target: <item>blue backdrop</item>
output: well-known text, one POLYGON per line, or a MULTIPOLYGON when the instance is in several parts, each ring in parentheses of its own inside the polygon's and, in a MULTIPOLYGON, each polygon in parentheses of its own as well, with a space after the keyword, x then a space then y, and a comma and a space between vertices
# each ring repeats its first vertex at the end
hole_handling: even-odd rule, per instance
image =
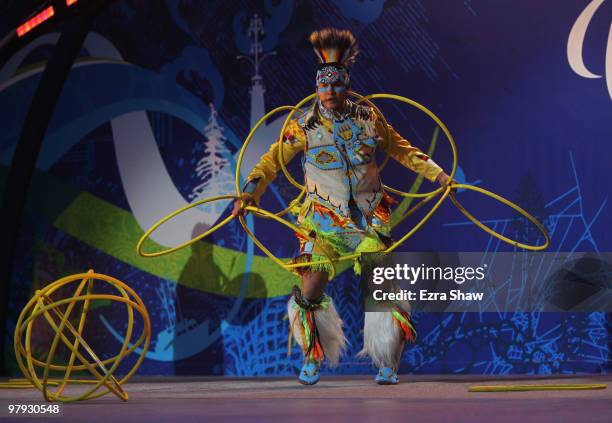
MULTIPOLYGON (((405 95, 429 107, 443 120, 457 141, 459 162, 456 180, 485 187, 518 203, 544 222, 552 235, 551 251, 610 251, 609 177, 612 134, 612 47, 608 38, 612 17, 612 2, 596 0, 554 1, 417 0, 249 1, 115 1, 97 19, 64 88, 43 145, 18 246, 8 327, 12 334, 18 313, 35 289, 63 276, 93 268, 129 283, 145 301, 153 320, 153 344, 140 372, 154 374, 291 375, 301 360, 297 351, 287 357, 286 300, 294 281, 261 254, 234 221, 209 240, 168 258, 143 260, 134 254, 134 243, 153 221, 168 212, 159 205, 180 205, 200 197, 231 192, 236 155, 254 120, 277 106, 295 103, 313 91, 315 56, 306 39, 312 30, 327 26, 350 28, 356 36, 362 51, 352 71, 353 90, 363 94, 384 92, 405 95), (248 60, 255 47, 268 54, 256 70, 248 60), (251 30, 260 19, 257 42, 251 30)), ((605 314, 504 313, 424 314, 415 315, 419 341, 404 351, 401 371, 418 373, 547 374, 603 371, 608 360, 610 324, 605 314)), ((0 190, 32 96, 58 35, 48 34, 33 42, 0 69, 0 190)), ((471 225, 448 201, 401 249, 405 251, 482 251, 485 255, 512 249, 471 225)), ((446 140, 429 118, 405 105, 382 99, 378 104, 396 129, 450 172, 451 156, 446 140)), ((353 357, 361 349, 363 317, 355 275, 343 271, 328 287, 344 320, 351 345, 336 373, 371 373, 370 363, 353 357)), ((510 210, 468 191, 457 196, 476 216, 508 236, 537 243, 537 232, 510 210)), ((92 311, 90 335, 102 356, 118 350, 126 317, 113 304, 101 304, 92 311)), ((289 257, 296 253, 297 239, 273 223, 249 218, 249 225, 276 256, 289 257)), ((180 228, 155 240, 167 246, 229 214, 226 203, 178 223, 180 228)), ((275 211, 285 206, 298 192, 280 175, 264 198, 264 206, 275 211)), ((381 175, 386 183, 402 190, 411 187, 416 175, 391 162, 381 175)), ((0 5, 0 34, 5 35, 26 13, 14 1, 0 5)), ((260 137, 260 148, 272 142, 276 119, 260 137)), ((418 216, 395 229, 398 236, 414 225, 418 216)), ((299 163, 289 166, 299 181, 299 163)), ((421 191, 435 188, 425 181, 421 191)))

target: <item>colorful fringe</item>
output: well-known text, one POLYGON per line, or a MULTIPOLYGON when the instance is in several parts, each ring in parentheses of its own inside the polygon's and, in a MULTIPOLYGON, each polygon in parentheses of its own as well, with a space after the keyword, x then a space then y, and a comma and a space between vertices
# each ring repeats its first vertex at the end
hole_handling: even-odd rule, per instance
MULTIPOLYGON (((376 218, 384 223, 378 228, 380 224, 372 225, 371 229, 365 231, 357 247, 350 247, 355 244, 354 238, 356 235, 352 228, 356 224, 350 219, 339 216, 333 211, 315 202, 311 203, 312 208, 309 213, 313 212, 326 217, 331 221, 330 226, 339 228, 336 230, 323 230, 315 222, 314 215, 307 214, 301 219, 300 228, 311 236, 307 237, 296 231, 295 236, 300 239, 300 243, 313 242, 316 253, 312 254, 312 258, 301 255, 292 260, 292 263, 302 263, 308 261, 316 261, 327 258, 321 249, 333 257, 344 256, 355 252, 360 253, 373 253, 383 251, 388 247, 377 234, 377 230, 384 232, 390 230, 387 226, 390 216, 390 205, 397 201, 383 190, 383 198, 375 210, 374 214, 376 218)), ((354 260, 353 270, 356 275, 361 275, 363 264, 369 265, 378 262, 379 254, 368 254, 354 260)), ((330 273, 333 266, 329 263, 325 263, 311 266, 312 271, 324 271, 330 273)), ((307 267, 302 267, 295 270, 296 274, 301 275, 307 267)), ((364 230, 354 227, 357 231, 364 230)))
MULTIPOLYGON (((300 276, 306 271, 313 272, 327 272, 329 276, 333 271, 333 267, 331 263, 325 262, 327 263, 319 263, 313 264, 306 266, 294 268, 291 271, 300 276)), ((314 254, 308 253, 304 253, 290 260, 291 264, 301 263, 314 262, 327 259, 325 255, 314 254)))
POLYGON ((359 259, 355 260, 353 270, 356 275, 361 275, 364 266, 372 266, 385 255, 382 251, 386 249, 386 245, 378 238, 368 234, 360 243, 355 250, 355 252, 370 253, 370 254, 362 254, 359 259), (372 254, 373 253, 380 253, 378 254, 372 254))
POLYGON ((314 211, 318 213, 322 216, 326 216, 330 218, 333 222, 333 226, 337 226, 341 228, 346 228, 352 223, 352 219, 342 217, 338 215, 334 212, 326 207, 319 204, 315 202, 313 205, 314 211))
MULTIPOLYGON (((319 228, 314 222, 310 216, 304 218, 300 226, 304 230, 320 242, 325 247, 331 248, 330 253, 335 253, 339 255, 346 249, 346 242, 341 233, 333 231, 326 231, 319 228)), ((295 233, 298 238, 304 239, 303 235, 295 233)))
POLYGON ((383 196, 381 200, 377 205, 372 214, 386 224, 389 223, 391 215, 391 206, 399 201, 395 199, 384 190, 382 190, 383 196))
POLYGON ((403 333, 403 337, 406 342, 411 343, 415 342, 417 333, 409 313, 401 310, 396 306, 392 306, 392 315, 397 325, 399 326, 403 333))
MULTIPOLYGON (((290 326, 288 345, 288 354, 291 355, 291 343, 294 327, 297 324, 302 340, 302 350, 305 359, 320 362, 324 361, 324 351, 321 345, 320 338, 316 323, 315 310, 311 310, 300 307, 298 304, 294 304, 294 309, 297 309, 296 317, 290 326)), ((317 309, 321 308, 326 309, 329 305, 330 301, 330 297, 325 295, 317 309)))

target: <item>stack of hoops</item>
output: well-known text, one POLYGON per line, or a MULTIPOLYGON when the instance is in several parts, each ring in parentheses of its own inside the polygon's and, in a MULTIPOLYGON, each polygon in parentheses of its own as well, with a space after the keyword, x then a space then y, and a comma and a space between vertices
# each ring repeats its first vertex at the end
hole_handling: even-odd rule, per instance
MULTIPOLYGON (((544 225, 519 206, 492 192, 476 186, 452 182, 458 166, 457 149, 451 133, 440 119, 430 110, 416 101, 398 95, 382 93, 363 96, 352 91, 348 94, 357 99, 356 104, 364 102, 371 106, 387 129, 387 121, 372 100, 377 99, 394 99, 413 106, 425 113, 440 127, 448 139, 453 154, 453 164, 448 183, 430 192, 422 193, 408 193, 383 184, 384 189, 400 196, 422 199, 393 223, 394 227, 418 210, 424 205, 439 196, 432 208, 413 227, 383 252, 390 253, 403 243, 425 224, 439 208, 448 196, 455 206, 473 223, 491 235, 514 246, 528 250, 537 251, 545 250, 550 244, 550 237, 544 225), (455 195, 456 188, 475 191, 492 198, 512 208, 534 224, 544 236, 544 242, 539 245, 528 245, 506 237, 496 232, 477 219, 460 204, 455 195)), ((328 276, 330 281, 336 274, 335 263, 342 261, 359 259, 363 253, 356 253, 332 258, 327 253, 325 259, 310 262, 294 263, 282 260, 270 252, 249 229, 242 215, 230 215, 200 235, 180 245, 160 251, 152 252, 145 252, 142 247, 147 238, 164 223, 185 211, 203 204, 226 199, 245 199, 245 194, 241 191, 240 182, 241 166, 245 152, 255 133, 262 124, 275 114, 282 112, 289 112, 281 129, 281 134, 278 138, 279 146, 282 142, 282 136, 288 123, 296 112, 302 113, 302 107, 308 102, 314 99, 317 94, 313 93, 303 99, 294 106, 281 106, 264 115, 251 130, 244 142, 239 153, 235 174, 236 194, 222 195, 199 200, 173 212, 161 219, 143 234, 136 246, 137 253, 144 257, 158 257, 184 248, 210 235, 237 217, 244 230, 257 246, 273 261, 287 270, 298 267, 328 263, 332 264, 332 274, 328 276)), ((286 169, 282 148, 278 148, 278 159, 281 169, 291 184, 300 190, 300 194, 285 209, 275 213, 253 206, 243 206, 244 210, 252 212, 256 216, 274 220, 318 244, 317 240, 305 231, 282 217, 299 203, 305 193, 305 187, 294 179, 286 169)), ((384 168, 389 158, 388 153, 378 170, 384 168)))

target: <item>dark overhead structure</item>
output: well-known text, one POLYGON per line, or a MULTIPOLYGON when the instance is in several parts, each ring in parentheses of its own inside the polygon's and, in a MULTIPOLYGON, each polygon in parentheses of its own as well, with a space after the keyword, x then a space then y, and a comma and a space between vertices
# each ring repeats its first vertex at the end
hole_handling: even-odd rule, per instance
MULTIPOLYGON (((60 32, 60 37, 46 66, 33 97, 22 128, 8 173, 5 190, 0 203, 0 232, 4 235, 0 248, 0 277, 2 281, 2 299, 0 303, 0 351, 7 351, 7 321, 13 263, 29 189, 42 143, 55 107, 71 68, 91 27, 96 16, 111 0, 55 0, 42 2, 35 10, 0 42, 0 63, 6 62, 15 52, 43 33, 60 32)), ((4 356, 0 362, 0 374, 6 374, 4 356)))

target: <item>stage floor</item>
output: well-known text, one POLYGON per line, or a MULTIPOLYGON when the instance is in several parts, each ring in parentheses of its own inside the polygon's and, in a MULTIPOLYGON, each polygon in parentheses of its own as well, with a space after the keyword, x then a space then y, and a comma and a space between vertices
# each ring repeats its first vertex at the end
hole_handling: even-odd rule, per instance
MULTIPOLYGON (((112 395, 89 401, 64 405, 63 421, 78 422, 116 422, 127 421, 131 423, 152 422, 317 422, 413 422, 417 423, 438 422, 496 423, 551 422, 610 422, 612 418, 612 376, 557 377, 553 378, 531 377, 419 376, 403 375, 398 386, 377 386, 370 377, 328 377, 324 375, 316 386, 301 386, 294 378, 242 379, 196 378, 174 377, 136 379, 124 386, 130 397, 128 402, 122 402, 112 395), (608 388, 599 390, 484 393, 470 393, 467 388, 472 385, 529 384, 575 383, 580 384, 601 383, 608 384, 608 388)), ((42 400, 41 393, 33 389, 8 390, 0 389, 0 403, 5 408, 8 401, 19 403, 42 400)), ((14 420, 21 422, 31 420, 21 417, 14 420)), ((0 418, 2 422, 11 420, 0 418)))

